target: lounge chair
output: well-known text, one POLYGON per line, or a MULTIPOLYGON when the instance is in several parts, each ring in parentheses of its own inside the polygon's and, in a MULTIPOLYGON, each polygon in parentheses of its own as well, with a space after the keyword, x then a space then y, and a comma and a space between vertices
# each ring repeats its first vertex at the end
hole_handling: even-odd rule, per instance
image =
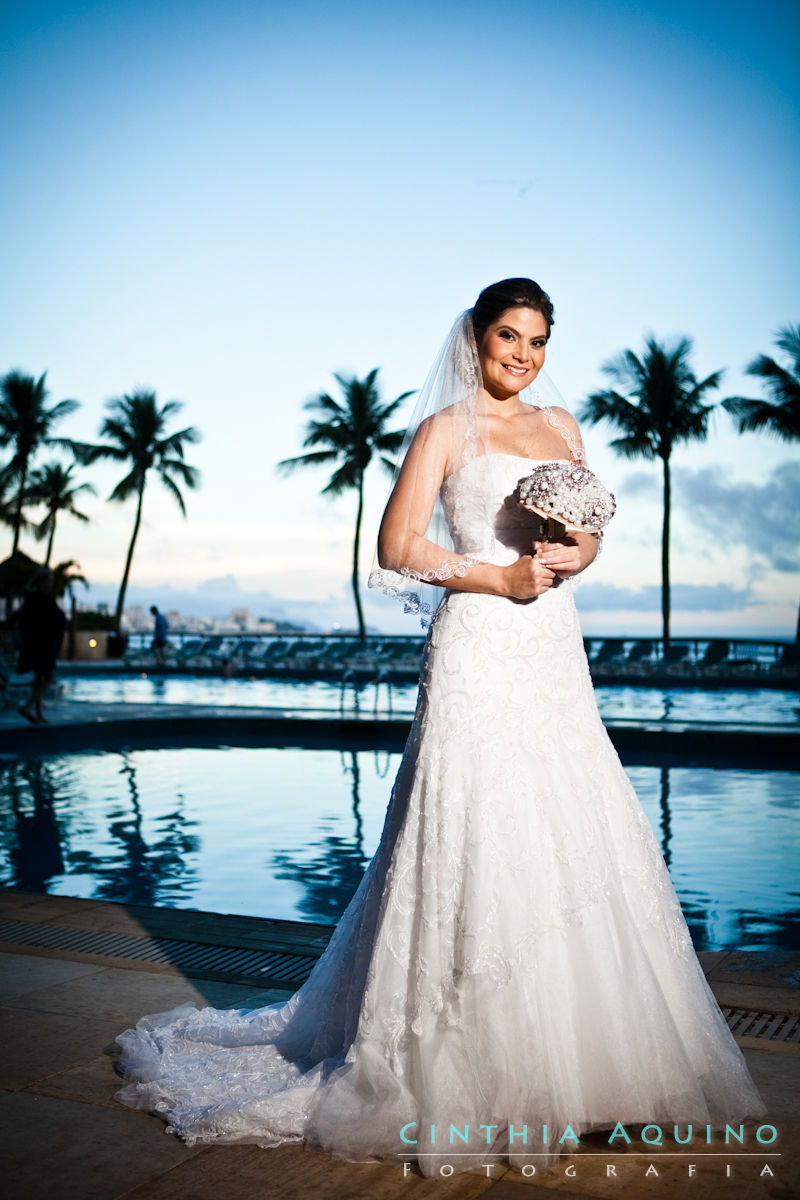
POLYGON ((211 665, 222 665, 242 661, 244 656, 241 649, 242 645, 242 640, 236 636, 216 641, 206 649, 204 649, 204 655, 209 661, 211 665))
POLYGON ((688 666, 688 660, 690 651, 690 647, 689 643, 672 643, 664 649, 661 661, 661 665, 668 673, 683 674, 688 666))
POLYGON ((625 662, 629 665, 641 664, 644 660, 652 657, 654 646, 652 640, 643 640, 634 642, 625 662))
POLYGON ((282 638, 275 638, 257 647, 248 654, 247 665, 254 667, 267 667, 282 660, 286 655, 293 644, 290 640, 282 638))
POLYGON ((612 663, 619 662, 624 656, 624 639, 620 638, 610 638, 604 640, 600 649, 593 660, 593 665, 608 665, 612 663))
POLYGON ((206 650, 214 645, 214 639, 201 638, 188 641, 180 647, 175 656, 177 665, 181 667, 191 669, 203 665, 208 661, 205 655, 206 650))
POLYGON ((726 640, 719 640, 715 639, 708 644, 701 660, 700 665, 703 670, 710 668, 716 668, 727 662, 730 651, 730 643, 726 640))

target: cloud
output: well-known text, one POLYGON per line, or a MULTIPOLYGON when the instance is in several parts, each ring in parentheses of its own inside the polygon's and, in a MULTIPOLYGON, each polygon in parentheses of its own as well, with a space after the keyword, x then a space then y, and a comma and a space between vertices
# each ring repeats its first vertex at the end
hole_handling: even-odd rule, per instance
MULTIPOLYGON (((680 514, 706 533, 711 533, 722 546, 728 546, 745 543, 753 558, 779 572, 792 573, 800 569, 800 470, 796 461, 787 461, 778 465, 763 483, 731 480, 722 466, 714 465, 697 470, 678 468, 673 471, 673 514, 680 514)), ((638 471, 623 477, 619 490, 629 496, 652 500, 660 505, 662 492, 660 478, 652 472, 638 471)))
POLYGON ((712 466, 696 471, 681 469, 675 472, 675 494, 684 512, 688 511, 697 525, 714 534, 723 545, 745 543, 754 557, 780 572, 796 572, 800 567, 800 473, 796 462, 787 461, 779 465, 763 484, 728 479, 722 467, 712 466))
POLYGON ((653 472, 639 471, 625 476, 621 482, 619 490, 630 496, 652 496, 656 498, 661 498, 662 486, 659 478, 653 472))
MULTIPOLYGON (((760 600, 753 595, 750 587, 738 588, 726 584, 708 585, 685 583, 673 583, 671 587, 672 608, 674 612, 723 612, 761 604, 760 600)), ((579 609, 584 612, 604 610, 661 611, 661 585, 647 585, 641 588, 627 588, 605 583, 582 583, 576 588, 575 597, 579 609)))
MULTIPOLYGON (((290 621, 304 625, 310 631, 323 631, 334 628, 352 629, 356 624, 355 608, 349 581, 338 591, 314 600, 279 596, 266 589, 249 590, 242 588, 232 573, 223 576, 204 580, 193 588, 156 585, 130 584, 126 594, 126 608, 140 605, 146 608, 155 603, 163 612, 177 611, 185 616, 219 619, 227 617, 235 608, 248 608, 255 617, 290 621)), ((115 604, 118 587, 117 583, 92 583, 88 591, 79 588, 78 598, 82 605, 115 604)), ((385 627, 379 605, 371 604, 373 600, 386 600, 382 593, 362 587, 362 595, 368 628, 385 627)), ((388 601, 392 609, 399 608, 393 601, 388 601)))
MULTIPOLYGON (((295 610, 293 603, 264 589, 250 592, 241 588, 232 574, 222 578, 205 580, 193 588, 174 587, 170 585, 154 585, 130 584, 126 594, 126 607, 156 604, 164 611, 177 610, 186 615, 209 617, 225 617, 236 607, 248 607, 254 615, 290 620, 290 612, 295 610)), ((81 603, 115 603, 118 587, 117 583, 92 583, 87 593, 79 589, 78 596, 81 603)))
MULTIPOLYGON (((228 572, 225 576, 204 580, 196 585, 196 591, 209 596, 226 596, 233 593, 244 595, 233 574, 228 572)), ((266 596, 270 593, 264 593, 266 596)))

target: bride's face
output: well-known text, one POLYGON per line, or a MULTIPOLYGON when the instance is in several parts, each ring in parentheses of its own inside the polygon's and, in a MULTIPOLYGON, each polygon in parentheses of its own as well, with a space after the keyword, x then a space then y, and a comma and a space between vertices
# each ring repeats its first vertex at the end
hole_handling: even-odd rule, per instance
POLYGON ((544 315, 528 307, 514 307, 503 312, 498 320, 487 328, 478 347, 484 387, 495 398, 506 399, 518 393, 532 382, 544 364, 546 344, 549 330, 544 315))

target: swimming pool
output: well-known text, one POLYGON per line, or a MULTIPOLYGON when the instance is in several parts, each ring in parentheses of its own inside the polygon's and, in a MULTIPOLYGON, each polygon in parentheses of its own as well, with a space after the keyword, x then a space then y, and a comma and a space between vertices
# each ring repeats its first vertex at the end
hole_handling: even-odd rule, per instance
MULTIPOLYGON (((82 702, 234 706, 329 712, 341 709, 411 714, 416 702, 417 684, 343 684, 319 680, 312 681, 152 675, 146 673, 106 676, 66 675, 60 684, 64 698, 82 702)), ((773 725, 800 724, 800 693, 788 689, 669 687, 603 685, 594 689, 603 719, 620 718, 647 720, 702 721, 773 725)))
MULTIPOLYGON (((385 752, 213 747, 68 754, 24 760, 0 759, 0 885, 54 894, 335 924, 354 892, 379 839, 399 755, 385 752)), ((629 768, 629 773, 662 846, 697 949, 763 948, 800 949, 800 897, 796 877, 799 797, 796 774, 778 771, 665 766, 629 768)))

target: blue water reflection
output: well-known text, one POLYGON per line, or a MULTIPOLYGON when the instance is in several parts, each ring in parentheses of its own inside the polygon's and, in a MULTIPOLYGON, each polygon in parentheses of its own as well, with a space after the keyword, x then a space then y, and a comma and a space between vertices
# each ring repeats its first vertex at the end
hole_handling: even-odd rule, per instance
MULTIPOLYGON (((345 684, 321 680, 254 679, 180 675, 168 676, 130 674, 105 677, 69 676, 62 680, 63 697, 77 701, 109 704, 122 703, 234 706, 331 711, 358 707, 362 712, 391 711, 399 715, 414 712, 418 685, 379 683, 345 684)), ((594 689, 602 717, 647 720, 702 721, 756 724, 797 724, 800 720, 800 693, 788 689, 667 687, 604 685, 594 689)))
MULTIPOLYGON (((382 752, 249 748, 186 749, 88 753, 0 763, 0 885, 56 894, 335 924, 349 901, 378 842, 399 755, 382 752)), ((628 770, 662 846, 698 949, 751 948, 800 949, 800 901, 795 870, 798 838, 796 777, 787 772, 636 766, 628 770)))

